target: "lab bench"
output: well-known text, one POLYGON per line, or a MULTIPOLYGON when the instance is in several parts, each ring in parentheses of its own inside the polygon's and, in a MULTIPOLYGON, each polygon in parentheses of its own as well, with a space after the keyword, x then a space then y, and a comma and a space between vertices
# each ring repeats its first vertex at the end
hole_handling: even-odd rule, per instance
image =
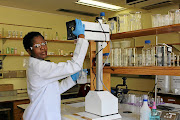
MULTIPOLYGON (((79 115, 75 113, 83 112, 85 111, 84 102, 85 98, 83 97, 79 97, 81 98, 77 98, 67 99, 61 100, 61 110, 62 120, 74 120, 74 119, 78 120, 77 118, 79 117, 79 120, 88 120, 89 119, 81 116, 78 116, 79 115)), ((139 120, 139 113, 140 109, 141 108, 137 107, 131 105, 125 104, 119 104, 119 112, 122 117, 123 118, 119 120, 139 120), (131 111, 132 113, 129 112, 131 111), (125 112, 127 113, 122 113, 125 112)), ((18 105, 18 106, 21 110, 25 110, 27 108, 28 104, 21 104, 23 105, 18 105)))
MULTIPOLYGON (((81 97, 77 98, 67 99, 61 100, 61 110, 62 120, 91 120, 91 118, 89 118, 96 115, 89 116, 89 113, 84 112, 85 110, 85 102, 84 104, 85 99, 84 97, 81 97), (86 115, 88 116, 85 116, 86 115)), ((119 102, 118 106, 118 110, 119 114, 123 117, 120 119, 115 119, 118 120, 139 120, 140 118, 140 107, 134 106, 135 105, 124 104, 120 104, 119 102)), ((167 103, 166 102, 165 106, 171 106, 176 108, 176 110, 178 110, 180 109, 180 105, 173 104, 167 103)), ((17 105, 19 109, 20 108, 22 112, 23 111, 27 108, 28 104, 23 104, 21 105, 17 105)), ((179 118, 175 119, 178 120, 179 120, 179 118)), ((103 118, 102 120, 104 120, 103 118)), ((179 113, 178 114, 179 116, 179 113)))
POLYGON ((17 105, 22 104, 27 104, 29 103, 29 99, 27 94, 19 94, 15 96, 10 96, 0 97, 0 106, 5 108, 8 109, 6 108, 10 109, 10 120, 20 120, 22 115, 22 111, 18 108, 17 109, 17 105))

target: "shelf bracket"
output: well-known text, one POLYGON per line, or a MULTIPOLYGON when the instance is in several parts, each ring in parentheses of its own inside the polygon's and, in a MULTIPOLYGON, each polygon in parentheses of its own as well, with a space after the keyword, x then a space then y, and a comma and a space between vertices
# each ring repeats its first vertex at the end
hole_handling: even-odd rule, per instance
POLYGON ((4 45, 7 40, 7 39, 2 38, 4 39, 2 39, 3 45, 4 45))
POLYGON ((113 68, 109 68, 113 71, 115 70, 113 68))
POLYGON ((3 55, 2 57, 2 61, 5 59, 6 55, 3 55))

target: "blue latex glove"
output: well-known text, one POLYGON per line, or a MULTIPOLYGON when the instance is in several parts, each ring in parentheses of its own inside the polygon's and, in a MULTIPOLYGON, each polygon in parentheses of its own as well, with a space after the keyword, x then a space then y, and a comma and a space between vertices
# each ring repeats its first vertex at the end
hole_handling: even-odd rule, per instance
POLYGON ((76 82, 79 77, 79 72, 76 73, 72 75, 71 74, 71 78, 74 79, 72 80, 76 82))
POLYGON ((83 34, 84 36, 85 26, 86 25, 82 24, 81 20, 77 19, 75 19, 76 24, 75 29, 73 32, 73 34, 77 36, 77 37, 81 34, 83 34))

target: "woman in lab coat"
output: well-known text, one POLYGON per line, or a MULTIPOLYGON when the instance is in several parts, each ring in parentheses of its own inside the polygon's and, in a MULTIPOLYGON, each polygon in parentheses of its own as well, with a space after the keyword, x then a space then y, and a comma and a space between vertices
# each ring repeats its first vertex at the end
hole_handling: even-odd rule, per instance
POLYGON ((31 32, 26 35, 23 39, 23 43, 24 47, 31 57, 30 56, 28 65, 27 74, 27 89, 30 102, 29 106, 26 109, 23 115, 23 119, 26 120, 61 120, 61 101, 60 94, 61 94, 69 89, 77 83, 74 82, 78 79, 79 75, 78 72, 81 70, 89 44, 87 40, 84 39, 84 32, 85 26, 83 25, 82 24, 81 20, 76 19, 76 27, 74 32, 72 33, 79 37, 78 38, 76 46, 72 60, 70 60, 66 62, 60 62, 57 64, 52 62, 48 62, 43 59, 46 58, 47 54, 47 48, 46 43, 43 36, 40 33, 36 32, 31 32), (58 80, 66 78, 63 80, 59 83, 60 82, 58 80))

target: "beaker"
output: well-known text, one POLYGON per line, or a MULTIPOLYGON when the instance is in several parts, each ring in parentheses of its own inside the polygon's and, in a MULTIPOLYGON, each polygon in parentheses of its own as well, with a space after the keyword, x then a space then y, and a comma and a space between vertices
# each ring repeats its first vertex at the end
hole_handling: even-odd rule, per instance
POLYGON ((177 66, 179 66, 179 56, 178 54, 176 58, 177 60, 177 66))
POLYGON ((138 54, 137 57, 137 66, 142 66, 142 54, 138 54))
POLYGON ((110 59, 110 66, 114 66, 114 49, 111 50, 110 59))
POLYGON ((167 66, 167 47, 163 45, 160 45, 156 46, 156 48, 157 54, 156 52, 157 58, 157 66, 167 66))
POLYGON ((112 34, 117 33, 117 17, 112 17, 114 18, 109 18, 108 21, 110 31, 112 34))
POLYGON ((170 24, 169 21, 169 15, 167 14, 163 15, 161 15, 161 22, 162 20, 161 26, 165 26, 170 24))
POLYGON ((127 49, 127 61, 128 59, 127 63, 128 61, 128 66, 132 66, 132 48, 124 48, 127 49))
POLYGON ((159 27, 160 25, 161 18, 161 14, 155 14, 151 16, 152 22, 152 27, 159 27))
POLYGON ((113 56, 113 63, 115 67, 119 66, 119 48, 114 48, 113 51, 114 55, 113 56))
POLYGON ((130 25, 129 18, 129 14, 119 14, 118 17, 118 32, 123 32, 130 31, 130 25))
POLYGON ((122 66, 123 62, 122 64, 122 48, 119 48, 119 66, 122 66))
POLYGON ((171 54, 171 62, 172 66, 175 66, 175 53, 173 51, 171 54))
POLYGON ((127 49, 123 49, 122 47, 122 66, 128 66, 128 50, 127 49))
POLYGON ((128 61, 128 66, 136 66, 137 64, 136 59, 137 61, 137 49, 135 48, 126 48, 127 50, 127 61, 128 59, 127 63, 128 61))
POLYGON ((132 11, 134 12, 130 12, 130 29, 131 31, 136 30, 142 29, 141 16, 141 12, 140 11, 136 12, 132 11))
POLYGON ((168 11, 170 24, 176 24, 180 23, 180 10, 178 9, 172 9, 168 11))

